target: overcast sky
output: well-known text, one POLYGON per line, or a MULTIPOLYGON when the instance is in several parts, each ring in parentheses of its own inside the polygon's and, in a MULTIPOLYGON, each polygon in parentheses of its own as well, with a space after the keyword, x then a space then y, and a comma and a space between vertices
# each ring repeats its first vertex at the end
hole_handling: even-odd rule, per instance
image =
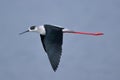
POLYGON ((0 0, 0 80, 120 80, 120 24, 120 0, 0 0), (63 27, 79 31, 98 32, 104 32, 104 36, 97 37, 82 35, 64 34, 64 38, 63 51, 60 64, 56 72, 53 71, 50 64, 46 54, 42 46, 39 36, 39 34, 35 33, 27 33, 23 35, 19 36, 18 34, 28 29, 29 26, 34 25, 40 25, 48 23, 47 24, 59 25, 63 27))

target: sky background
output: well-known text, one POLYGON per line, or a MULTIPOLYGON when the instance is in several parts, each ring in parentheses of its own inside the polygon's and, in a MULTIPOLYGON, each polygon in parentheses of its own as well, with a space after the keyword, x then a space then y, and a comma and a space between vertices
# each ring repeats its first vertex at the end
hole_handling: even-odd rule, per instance
POLYGON ((0 80, 120 80, 120 42, 119 44, 120 39, 119 34, 120 36, 120 0, 0 0, 0 80), (78 31, 99 32, 104 32, 105 35, 97 37, 91 36, 82 35, 68 34, 64 34, 64 38, 63 51, 60 64, 56 72, 53 71, 50 64, 46 54, 43 48, 38 34, 34 33, 27 33, 23 35, 17 35, 21 32, 27 30, 29 26, 34 25, 40 25, 48 23, 47 24, 59 25, 63 27, 78 31))

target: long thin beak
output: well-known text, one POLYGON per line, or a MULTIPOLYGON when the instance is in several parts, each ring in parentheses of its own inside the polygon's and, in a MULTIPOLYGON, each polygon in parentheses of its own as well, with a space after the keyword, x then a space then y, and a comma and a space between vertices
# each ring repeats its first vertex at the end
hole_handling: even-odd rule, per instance
POLYGON ((18 34, 21 35, 27 32, 29 32, 29 30, 28 30, 26 31, 25 31, 21 33, 18 34))

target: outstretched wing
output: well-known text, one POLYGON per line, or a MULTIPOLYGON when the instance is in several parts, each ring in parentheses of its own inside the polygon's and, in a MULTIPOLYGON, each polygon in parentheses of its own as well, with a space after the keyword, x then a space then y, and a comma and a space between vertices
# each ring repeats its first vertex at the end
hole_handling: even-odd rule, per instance
POLYGON ((50 61, 52 67, 54 71, 56 71, 59 64, 62 51, 63 36, 62 28, 57 27, 48 25, 45 26, 46 33, 47 34, 43 36, 42 34, 41 37, 41 38, 43 46, 47 54, 50 61))

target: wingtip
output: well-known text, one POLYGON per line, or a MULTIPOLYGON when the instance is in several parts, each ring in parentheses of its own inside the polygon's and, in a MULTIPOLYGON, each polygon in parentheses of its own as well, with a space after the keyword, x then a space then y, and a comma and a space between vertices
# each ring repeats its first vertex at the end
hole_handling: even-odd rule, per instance
POLYGON ((57 69, 54 70, 53 68, 53 70, 55 73, 57 69))
POLYGON ((56 72, 58 67, 59 66, 55 67, 52 67, 54 72, 56 72))

